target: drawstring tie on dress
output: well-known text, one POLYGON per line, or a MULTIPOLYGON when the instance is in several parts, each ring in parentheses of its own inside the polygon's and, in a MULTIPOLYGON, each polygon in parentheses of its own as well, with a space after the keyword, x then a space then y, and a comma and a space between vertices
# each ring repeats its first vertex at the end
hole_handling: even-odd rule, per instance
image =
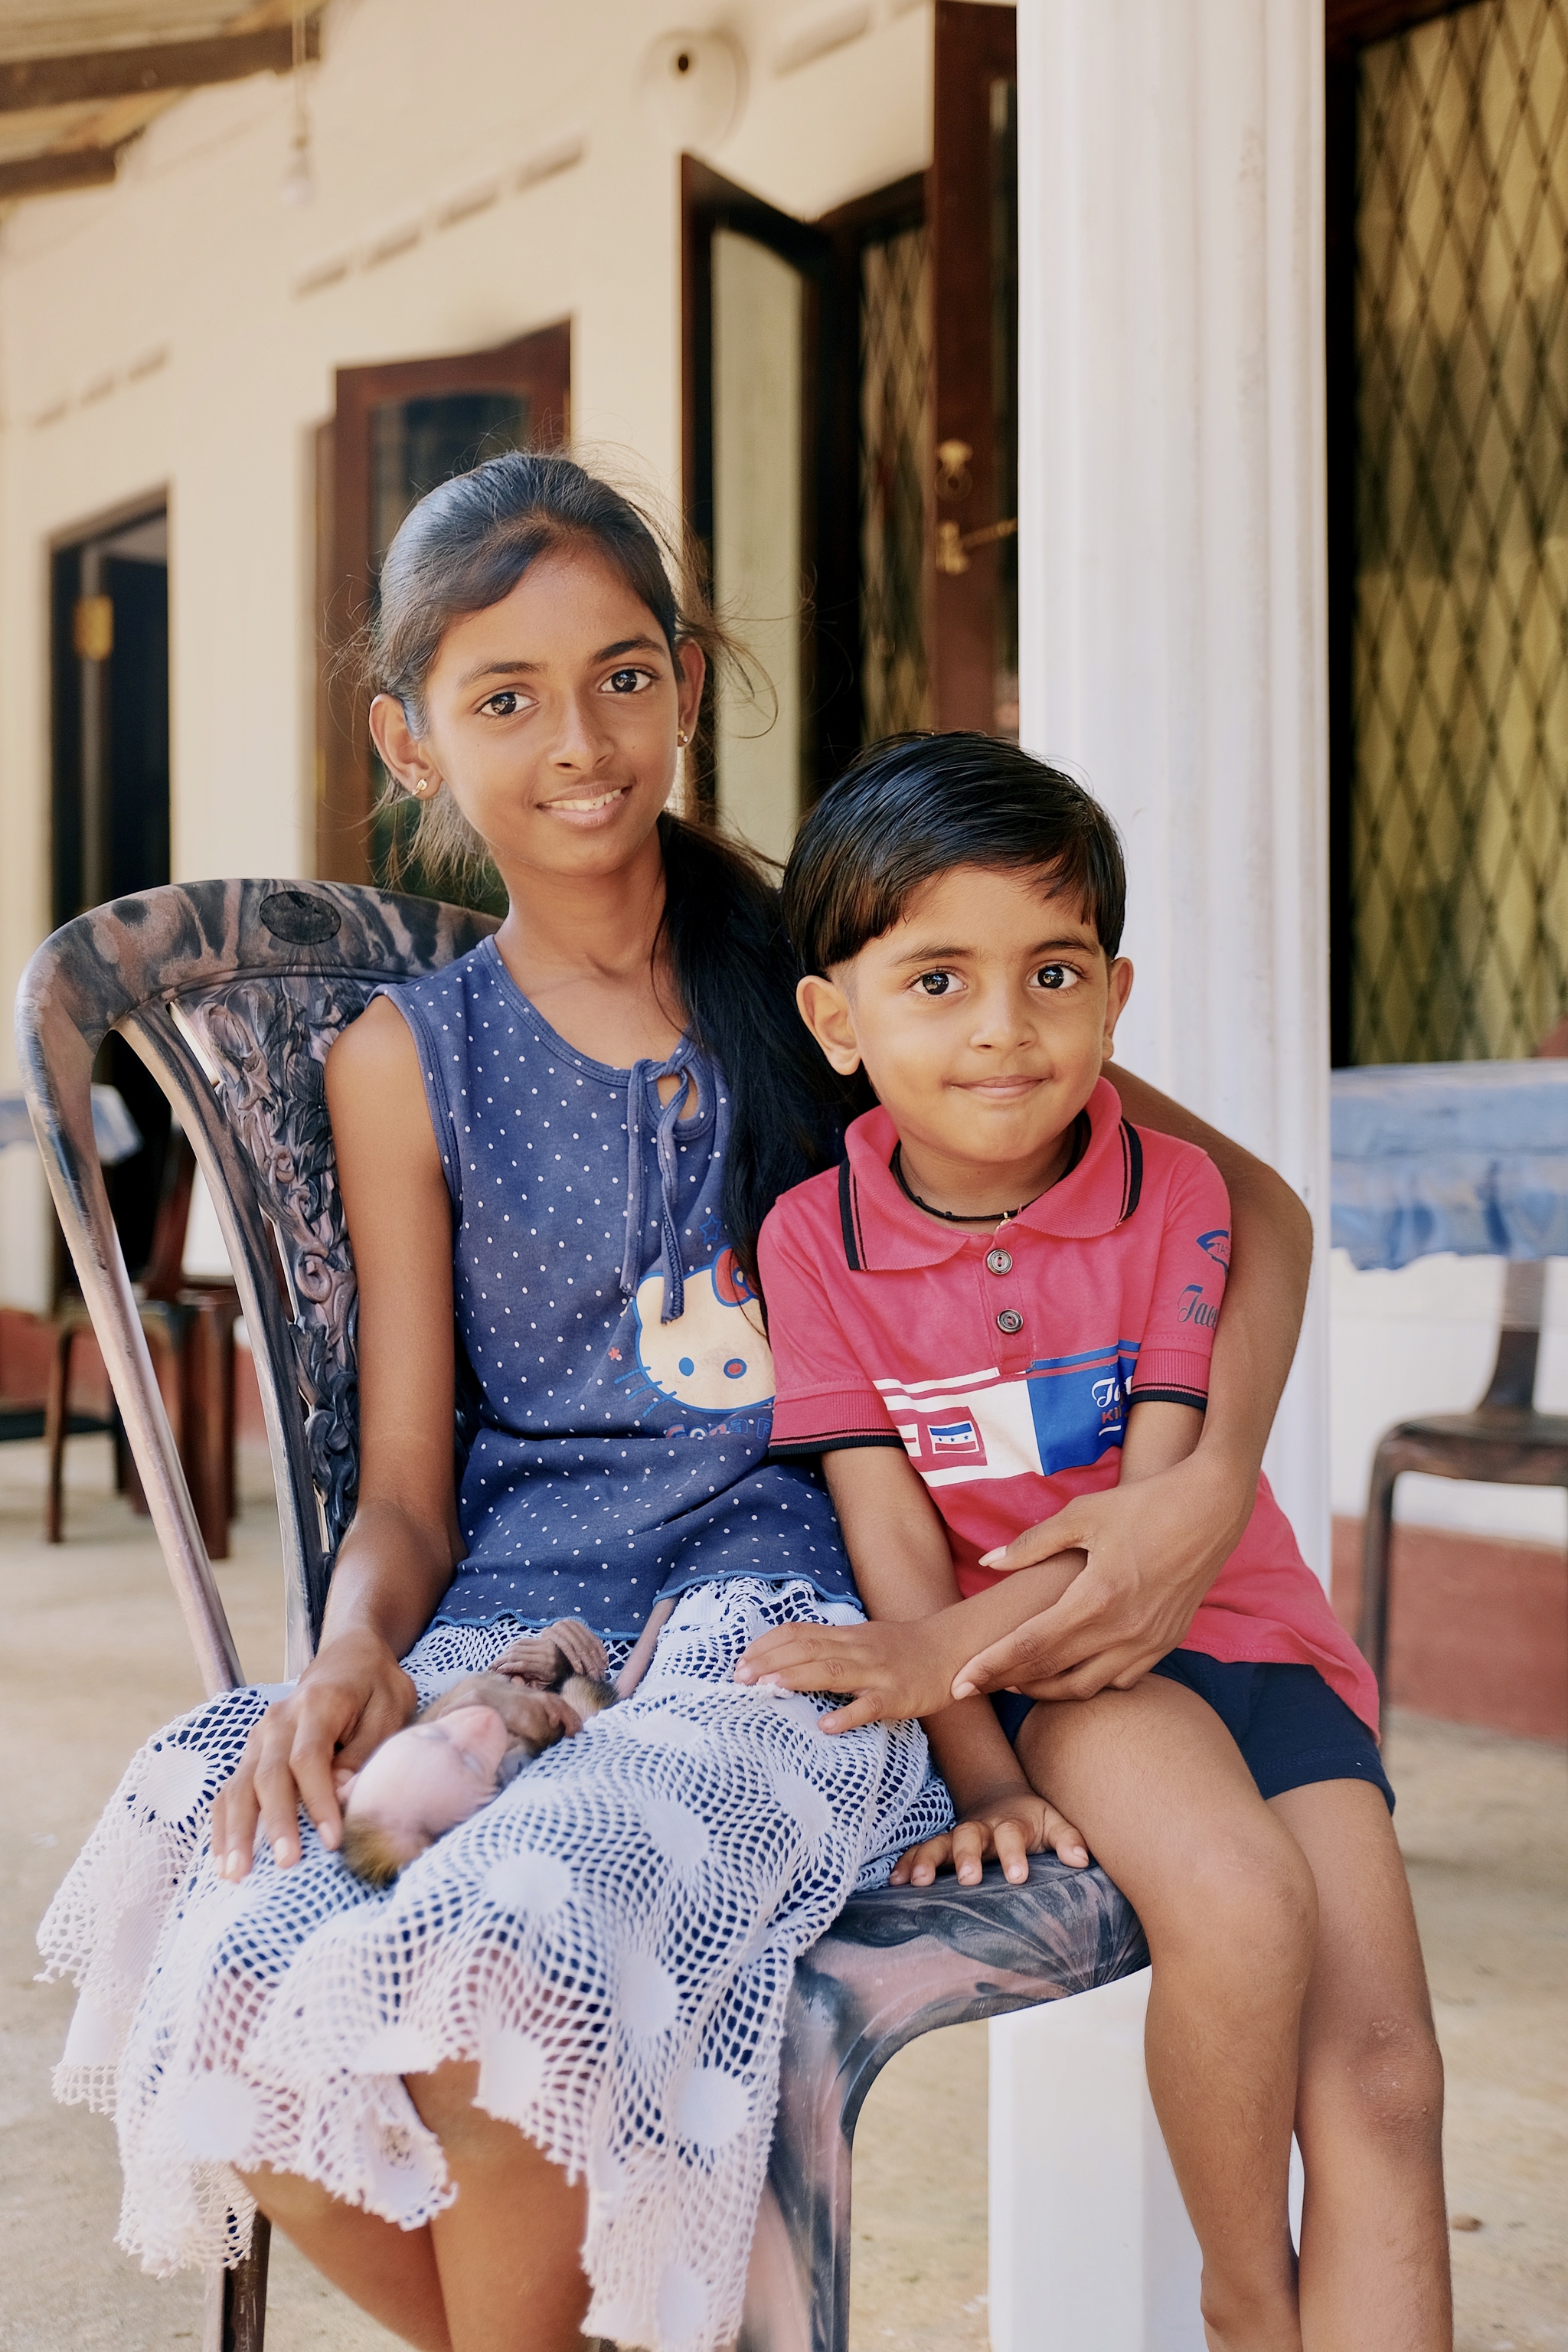
POLYGON ((629 1073, 626 1110, 628 1149, 626 1236, 620 1288, 624 1301, 631 1302, 639 1282, 645 1204, 645 1115, 648 1092, 659 1076, 674 1076, 679 1082, 668 1104, 658 1105, 654 1136, 660 1181, 660 1266, 664 1286, 661 1324, 677 1320, 684 1309, 684 1277, 676 1218, 678 1204, 678 1159, 674 1131, 690 1097, 694 1117, 697 1107, 697 1087, 686 1049, 662 1065, 639 1059, 629 1073))

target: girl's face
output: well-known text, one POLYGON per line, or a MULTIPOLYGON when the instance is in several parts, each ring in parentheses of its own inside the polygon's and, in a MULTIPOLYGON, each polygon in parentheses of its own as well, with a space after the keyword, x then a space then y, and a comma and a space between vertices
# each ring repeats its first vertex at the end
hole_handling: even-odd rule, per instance
POLYGON ((674 782, 677 732, 694 730, 704 672, 700 650, 686 646, 677 665, 656 619, 609 562, 588 547, 540 557, 501 603, 452 622, 425 685, 426 732, 416 739, 395 698, 378 695, 372 707, 371 726, 384 761, 405 785, 443 781, 502 872, 531 867, 564 877, 602 875, 621 869, 647 843, 674 782))

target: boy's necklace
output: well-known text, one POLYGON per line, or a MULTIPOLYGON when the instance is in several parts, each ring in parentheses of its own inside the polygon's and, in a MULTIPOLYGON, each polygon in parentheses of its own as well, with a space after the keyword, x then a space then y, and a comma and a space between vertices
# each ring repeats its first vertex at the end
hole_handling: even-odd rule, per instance
POLYGON ((982 1223, 999 1225, 1017 1216, 1025 1203, 1018 1208, 992 1213, 954 1213, 942 1210, 927 1202, 912 1190, 904 1174, 901 1160, 901 1143, 896 1145, 889 1165, 899 1186, 908 1199, 927 1213, 947 1222, 957 1223, 982 1223))

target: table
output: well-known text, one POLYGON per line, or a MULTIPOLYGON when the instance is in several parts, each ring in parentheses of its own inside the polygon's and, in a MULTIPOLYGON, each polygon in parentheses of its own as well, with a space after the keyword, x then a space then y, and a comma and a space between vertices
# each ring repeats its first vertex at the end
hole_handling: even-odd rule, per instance
POLYGON ((1568 1255, 1568 1060, 1532 1060, 1389 1066, 1335 1071, 1331 1081, 1331 1238, 1360 1269, 1402 1267, 1421 1255, 1442 1252, 1528 1261, 1568 1255))

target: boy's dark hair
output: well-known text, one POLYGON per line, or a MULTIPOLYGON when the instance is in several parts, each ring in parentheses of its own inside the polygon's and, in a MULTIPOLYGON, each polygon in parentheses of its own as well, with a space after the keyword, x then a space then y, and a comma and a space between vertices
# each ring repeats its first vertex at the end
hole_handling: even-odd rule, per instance
POLYGON ((820 799, 801 828, 785 873, 783 898, 785 924, 804 971, 822 974, 850 959, 900 919, 912 893, 935 877, 962 866, 1037 871, 1058 890, 1077 895, 1109 958, 1119 951, 1125 911, 1125 872, 1120 840, 1110 816, 1080 784, 1011 743, 972 732, 904 734, 865 750, 820 799))
MULTIPOLYGON (((662 931, 690 1028, 727 1078, 733 1117, 723 1173, 722 1216, 743 1272, 757 1286, 756 1242, 763 1220, 779 1194, 834 1160, 846 1124, 866 1105, 865 1089, 833 1074, 798 1018, 793 1000, 797 973, 782 919, 773 868, 739 843, 667 812, 658 819, 667 884, 662 931)), ((366 684, 398 698, 416 734, 425 731, 424 687, 446 631, 455 618, 500 602, 539 558, 562 550, 591 550, 606 562, 653 615, 675 659, 685 642, 743 668, 740 652, 716 620, 682 551, 630 497, 563 455, 510 451, 439 486, 415 507, 397 532, 380 574, 380 604, 365 653, 366 684)), ((485 861, 485 848, 444 789, 424 807, 410 853, 438 872, 485 861)))

